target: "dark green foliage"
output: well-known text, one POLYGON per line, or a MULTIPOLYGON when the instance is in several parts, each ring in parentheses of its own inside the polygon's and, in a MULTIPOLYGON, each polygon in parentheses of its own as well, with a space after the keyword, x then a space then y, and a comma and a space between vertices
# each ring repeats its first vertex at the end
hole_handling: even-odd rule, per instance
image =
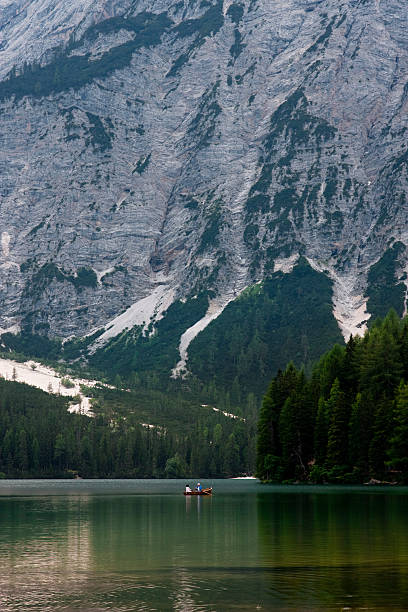
POLYGON ((53 359, 57 360, 61 355, 62 345, 60 340, 48 338, 47 336, 35 335, 28 332, 24 332, 19 334, 6 333, 1 335, 1 340, 2 344, 5 349, 22 355, 22 361, 28 358, 49 359, 53 359))
POLYGON ((0 379, 0 470, 7 478, 36 477, 71 477, 76 476, 110 478, 209 476, 219 477, 236 475, 251 469, 251 441, 252 429, 241 421, 225 417, 209 408, 202 407, 197 400, 181 398, 179 394, 148 391, 145 386, 127 392, 93 387, 95 418, 69 413, 67 398, 48 394, 27 385, 0 379), (156 427, 144 427, 140 424, 147 421, 156 427))
POLYGON ((400 473, 402 481, 408 483, 408 384, 401 382, 396 397, 394 417, 394 428, 389 447, 389 461, 387 465, 400 473))
POLYGON ((346 465, 348 452, 347 446, 348 442, 349 408, 346 399, 345 393, 341 391, 339 379, 337 377, 332 386, 330 396, 327 402, 327 410, 329 422, 326 460, 326 464, 329 469, 338 466, 346 465))
POLYGON ((218 1, 208 9, 201 17, 184 21, 174 28, 174 30, 180 38, 196 35, 199 40, 215 34, 220 30, 224 23, 223 10, 223 2, 218 1))
POLYGON ((285 478, 290 478, 293 474, 297 478, 304 479, 307 474, 307 465, 312 456, 311 454, 313 450, 312 446, 313 434, 311 430, 311 426, 313 422, 312 415, 308 414, 309 404, 307 400, 307 390, 304 373, 300 372, 296 376, 294 385, 283 405, 279 421, 279 427, 280 439, 282 450, 282 473, 285 478))
POLYGON ((384 396, 376 405, 372 427, 372 437, 369 452, 369 464, 371 473, 377 474, 382 477, 385 472, 385 463, 387 459, 390 438, 393 428, 393 400, 388 399, 384 393, 384 396))
POLYGON ((285 372, 279 371, 276 378, 273 379, 263 399, 258 422, 257 457, 258 457, 257 471, 259 474, 264 473, 267 480, 279 480, 282 474, 282 463, 280 457, 282 451, 282 447, 280 438, 279 427, 282 409, 287 397, 296 390, 298 379, 298 374, 293 364, 289 364, 285 372))
POLYGON ((405 302, 405 293, 406 289, 404 283, 398 281, 396 274, 399 256, 405 251, 405 246, 400 242, 396 242, 393 246, 386 251, 379 261, 370 268, 368 275, 368 284, 366 294, 368 298, 367 307, 368 312, 372 315, 371 320, 373 321, 378 317, 384 317, 392 306, 399 316, 403 314, 405 302))
POLYGON ((194 210, 198 209, 199 205, 199 203, 196 199, 192 198, 189 199, 189 200, 185 202, 184 206, 189 209, 192 210, 194 210))
POLYGON ((66 49, 60 51, 52 62, 44 66, 36 65, 26 65, 21 74, 17 75, 14 70, 7 80, 0 83, 0 100, 14 97, 17 101, 25 96, 42 97, 68 90, 72 88, 76 90, 96 79, 106 77, 116 70, 122 69, 129 65, 134 52, 141 48, 154 46, 158 45, 164 32, 168 31, 172 23, 166 13, 156 14, 143 12, 134 17, 126 19, 122 17, 109 19, 88 29, 80 41, 70 43, 66 49), (98 59, 77 55, 69 56, 72 50, 81 46, 82 42, 95 39, 98 34, 104 34, 116 32, 121 29, 126 29, 135 33, 134 39, 111 49, 105 53, 98 59))
POLYGON ((235 59, 239 56, 245 47, 245 46, 242 42, 242 36, 238 28, 235 28, 234 33, 234 44, 231 46, 230 51, 231 56, 235 59))
POLYGON ((291 274, 276 273, 268 280, 245 291, 241 296, 226 307, 223 313, 195 338, 189 346, 188 368, 202 380, 206 382, 213 380, 217 385, 229 389, 236 377, 244 394, 251 391, 261 394, 271 376, 291 358, 295 364, 309 367, 319 356, 323 348, 337 340, 341 343, 341 335, 332 313, 331 300, 332 296, 331 281, 324 275, 313 270, 305 260, 300 260, 291 274))
POLYGON ((259 248, 259 242, 258 238, 259 226, 255 224, 250 224, 245 228, 244 235, 244 239, 245 243, 253 247, 254 249, 259 248))
MULTIPOLYGON (((328 42, 333 30, 333 26, 335 22, 337 17, 335 15, 329 23, 326 28, 323 34, 321 34, 314 44, 307 49, 306 54, 315 53, 318 49, 322 44, 325 48, 327 46, 328 42)), ((342 19, 344 20, 344 15, 342 19)))
POLYGON ((408 367, 406 344, 407 319, 401 321, 393 310, 383 321, 378 320, 373 328, 362 337, 351 338, 345 347, 336 346, 320 359, 309 379, 289 365, 285 374, 291 371, 295 385, 285 387, 281 385, 282 372, 273 379, 264 398, 258 426, 257 473, 262 480, 274 481, 291 480, 308 480, 314 482, 363 482, 371 478, 397 482, 408 482, 408 388, 403 379, 408 367), (277 401, 277 388, 284 390, 277 401))
POLYGON ((69 277, 73 279, 69 282, 72 282, 77 288, 82 287, 90 287, 95 288, 97 285, 97 276, 95 272, 90 268, 82 267, 78 269, 76 277, 69 277))
POLYGON ((201 239, 197 251, 198 254, 203 252, 209 247, 217 247, 219 234, 221 227, 222 217, 221 210, 217 207, 209 214, 205 228, 201 236, 201 239))
POLYGON ((319 400, 314 431, 314 456, 318 465, 324 465, 326 457, 328 439, 329 423, 329 416, 327 403, 322 396, 319 400))
POLYGON ((86 267, 82 267, 77 270, 75 275, 67 272, 53 263, 47 263, 42 266, 33 276, 26 290, 29 295, 44 291, 50 283, 54 280, 58 282, 70 282, 76 289, 80 290, 84 288, 95 288, 97 285, 97 276, 93 269, 86 267))
POLYGON ((313 431, 314 409, 313 404, 307 397, 312 388, 306 381, 303 371, 297 371, 293 364, 289 364, 284 373, 280 371, 269 387, 262 404, 258 428, 257 461, 257 473, 263 480, 274 481, 290 478, 295 474, 297 478, 304 479, 307 473, 307 466, 313 455, 313 431))
POLYGON ((183 21, 173 29, 178 38, 195 37, 187 51, 179 56, 173 63, 172 67, 166 76, 171 77, 176 76, 181 67, 186 63, 193 54, 205 41, 207 37, 214 35, 220 30, 224 23, 223 7, 223 3, 218 0, 214 5, 210 6, 206 12, 201 17, 183 21))
POLYGON ((399 170, 404 167, 408 167, 408 149, 401 154, 401 155, 396 158, 392 167, 392 171, 395 172, 399 170))
POLYGON ((105 121, 106 125, 105 126, 100 117, 91 113, 87 112, 87 116, 90 122, 89 137, 86 142, 87 145, 91 144, 94 150, 102 152, 112 148, 113 133, 111 129, 113 126, 110 120, 105 121))
POLYGON ((63 283, 66 278, 66 276, 55 263, 47 263, 42 266, 39 271, 34 274, 32 279, 29 285, 37 289, 41 290, 48 286, 52 280, 56 280, 63 283))
MULTIPOLYGON (((351 406, 351 413, 349 425, 349 435, 348 442, 349 462, 359 472, 362 476, 367 469, 369 453, 369 448, 371 443, 372 413, 372 407, 371 403, 366 396, 363 397, 361 393, 357 393, 354 401, 351 406)), ((319 463, 324 466, 324 460, 319 463)))
MULTIPOLYGON (((246 204, 247 216, 250 217, 257 213, 266 213, 270 208, 270 197, 268 192, 271 185, 273 172, 276 172, 276 164, 274 160, 277 153, 282 150, 282 144, 286 147, 285 154, 279 161, 279 167, 289 167, 299 148, 312 145, 319 151, 322 144, 334 138, 336 133, 335 129, 323 119, 314 116, 309 109, 309 103, 302 90, 298 89, 281 104, 271 117, 270 130, 263 143, 263 152, 259 160, 261 171, 258 179, 249 192, 246 204)), ((298 197, 294 188, 287 188, 276 194, 274 205, 275 212, 283 214, 286 218, 291 208, 302 214, 305 202, 314 202, 319 186, 315 185, 311 188, 307 187, 303 195, 298 197)), ((337 184, 333 168, 328 177, 326 197, 328 201, 334 194, 337 184)))
POLYGON ((221 114, 222 110, 217 101, 216 93, 219 87, 219 81, 218 81, 204 93, 200 102, 197 114, 191 122, 187 134, 193 138, 197 150, 207 146, 214 134, 215 130, 217 117, 221 114))
POLYGON ((103 329, 83 338, 76 338, 63 342, 57 338, 49 338, 44 335, 39 335, 33 334, 27 331, 23 331, 17 334, 7 333, 1 335, 1 343, 5 350, 3 356, 10 356, 8 352, 12 353, 11 358, 22 361, 29 359, 39 359, 46 363, 53 365, 61 359, 68 361, 78 359, 95 340, 103 333, 103 329))
POLYGON ((137 172, 138 174, 142 174, 148 167, 150 162, 151 156, 151 154, 147 154, 149 155, 143 156, 139 159, 133 172, 137 172))
POLYGON ((365 339, 364 350, 360 358, 360 389, 365 392, 376 401, 383 397, 390 398, 394 396, 396 386, 398 385, 402 375, 402 367, 400 350, 399 331, 399 327, 393 332, 388 329, 385 325, 389 320, 392 315, 389 314, 385 320, 382 327, 377 326, 373 328, 369 336, 365 339))
POLYGON ((227 14, 236 25, 239 25, 244 13, 244 7, 241 3, 237 3, 235 4, 231 4, 227 10, 227 14))
POLYGON ((177 301, 173 303, 156 324, 154 329, 142 334, 140 328, 125 332, 114 338, 105 346, 89 357, 89 361, 92 366, 102 371, 109 370, 111 377, 117 373, 127 375, 132 371, 143 372, 154 372, 158 374, 168 376, 180 357, 178 349, 180 337, 183 332, 204 316, 208 307, 208 297, 204 293, 195 298, 191 298, 185 302, 177 301))

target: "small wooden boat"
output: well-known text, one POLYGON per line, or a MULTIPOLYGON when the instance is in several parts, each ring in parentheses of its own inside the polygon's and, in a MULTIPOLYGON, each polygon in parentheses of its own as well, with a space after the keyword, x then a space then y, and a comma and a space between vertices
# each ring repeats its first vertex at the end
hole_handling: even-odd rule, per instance
POLYGON ((195 490, 188 492, 187 493, 185 490, 184 495, 188 496, 193 495, 211 495, 212 493, 212 487, 204 489, 203 489, 200 491, 195 491, 195 490))

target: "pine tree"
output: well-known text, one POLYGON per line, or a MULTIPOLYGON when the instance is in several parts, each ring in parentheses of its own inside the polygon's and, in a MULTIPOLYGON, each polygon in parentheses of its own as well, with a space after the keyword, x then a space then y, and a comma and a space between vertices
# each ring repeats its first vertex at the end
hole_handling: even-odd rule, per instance
POLYGON ((389 445, 389 440, 393 423, 393 402, 385 397, 378 402, 375 414, 373 429, 373 435, 370 446, 369 453, 369 465, 372 476, 382 478, 385 470, 385 463, 387 459, 387 452, 389 445))
POLYGON ((66 468, 66 449, 64 437, 62 433, 59 433, 56 438, 54 448, 54 457, 56 465, 57 465, 58 469, 62 470, 66 468))
POLYGON ((324 465, 326 459, 327 451, 328 431, 329 427, 328 412, 327 404, 323 397, 319 397, 318 408, 316 419, 314 435, 314 456, 316 464, 320 466, 324 465))
POLYGON ((277 412, 277 408, 274 401, 274 392, 276 383, 274 379, 268 389, 263 399, 258 424, 257 453, 257 476, 262 480, 269 480, 272 475, 266 470, 265 459, 268 455, 278 455, 278 440, 276 416, 278 416, 277 412))
POLYGON ((326 464, 328 468, 344 466, 347 464, 348 448, 348 439, 349 409, 344 392, 340 391, 340 383, 337 377, 332 386, 328 402, 329 424, 327 450, 326 464))
POLYGON ((360 393, 358 393, 351 407, 351 414, 349 424, 348 449, 349 455, 349 465, 361 476, 367 475, 369 471, 368 462, 369 447, 370 447, 372 435, 372 413, 371 404, 368 398, 360 393))
POLYGON ((336 344, 327 354, 322 357, 317 367, 317 373, 319 374, 320 384, 320 393, 326 400, 330 395, 332 386, 336 378, 338 378, 343 366, 345 349, 336 344))
POLYGON ((286 478, 295 478, 306 475, 306 468, 302 459, 302 452, 301 443, 297 419, 298 408, 299 408, 298 398, 294 392, 286 400, 280 415, 279 427, 280 431, 282 448, 282 465, 286 478))
POLYGON ((361 368, 360 390, 365 391, 373 397, 373 399, 378 399, 383 396, 391 399, 393 398, 397 387, 401 379, 402 371, 402 365, 400 359, 400 353, 398 341, 394 338, 388 329, 377 326, 370 331, 365 340, 362 357, 361 368))
POLYGON ((401 472, 402 482, 408 483, 408 384, 402 382, 398 389, 396 400, 396 404, 394 416, 395 420, 395 426, 393 434, 390 441, 390 445, 388 453, 389 457, 388 465, 391 469, 396 470, 401 472))
POLYGON ((23 473, 27 471, 28 467, 28 454, 27 435, 25 430, 21 429, 17 435, 17 443, 16 464, 18 469, 23 473))
POLYGON ((339 377, 341 389, 345 392, 350 402, 353 401, 358 390, 359 376, 360 373, 359 368, 359 354, 361 346, 360 338, 355 338, 351 335, 346 345, 342 366, 339 372, 339 377))
POLYGON ((224 468, 224 473, 228 476, 234 476, 240 473, 240 461, 239 448, 237 443, 233 432, 228 437, 225 451, 224 468))
POLYGON ((402 377, 404 380, 408 380, 408 317, 405 317, 401 324, 401 328, 399 342, 399 351, 402 368, 402 377))
POLYGON ((35 476, 39 474, 40 464, 40 449, 37 437, 34 437, 32 443, 32 470, 35 476))

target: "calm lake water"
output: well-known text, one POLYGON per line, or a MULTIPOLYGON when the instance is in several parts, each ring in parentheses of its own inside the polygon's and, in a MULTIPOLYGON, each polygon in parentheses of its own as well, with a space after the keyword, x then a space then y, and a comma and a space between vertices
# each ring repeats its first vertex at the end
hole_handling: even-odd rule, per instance
POLYGON ((186 481, 0 481, 0 611, 111 610, 122 612, 160 610, 196 611, 219 610, 408 610, 408 489, 262 486, 255 481, 204 481, 214 487, 213 498, 186 498, 181 494, 186 481))

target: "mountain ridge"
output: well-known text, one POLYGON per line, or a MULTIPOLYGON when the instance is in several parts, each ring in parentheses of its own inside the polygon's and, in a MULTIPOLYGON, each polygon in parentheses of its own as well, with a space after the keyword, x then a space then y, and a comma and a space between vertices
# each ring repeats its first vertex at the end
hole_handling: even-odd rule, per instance
MULTIPOLYGON (((379 264, 384 287, 401 287, 389 305, 405 310, 408 235, 406 227, 408 88, 405 77, 408 60, 405 33, 408 19, 402 0, 359 2, 253 2, 108 2, 62 3, 40 0, 30 3, 4 1, 0 6, 0 30, 2 34, 0 98, 3 123, 0 133, 3 153, 0 165, 2 272, 0 280, 1 329, 69 338, 105 330, 125 311, 134 313, 128 325, 143 323, 140 305, 158 296, 148 314, 161 318, 171 305, 208 291, 210 308, 222 309, 246 289, 282 270, 290 273, 300 256, 333 282, 333 314, 345 336, 363 331, 368 320, 378 312, 372 298, 379 264)), ((182 366, 189 347, 183 344, 182 366)))

